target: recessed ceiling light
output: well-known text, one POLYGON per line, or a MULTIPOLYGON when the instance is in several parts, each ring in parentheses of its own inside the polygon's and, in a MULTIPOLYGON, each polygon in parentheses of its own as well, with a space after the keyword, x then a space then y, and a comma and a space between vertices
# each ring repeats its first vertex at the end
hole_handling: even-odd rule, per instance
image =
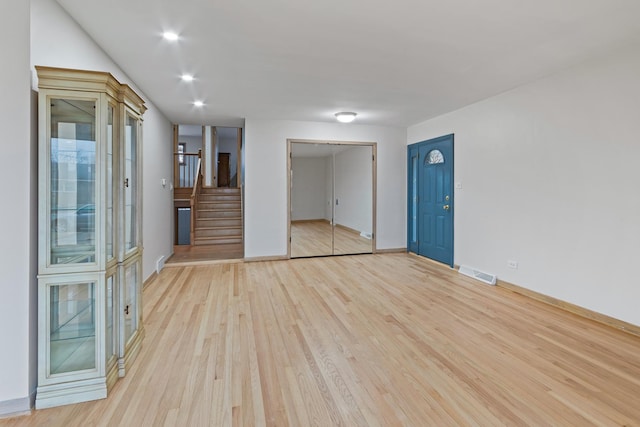
POLYGON ((183 74, 181 77, 182 80, 186 82, 190 82, 194 80, 194 76, 190 74, 183 74))
POLYGON ((163 33, 163 38, 169 41, 174 41, 178 40, 179 37, 177 33, 169 31, 167 31, 163 33))
POLYGON ((193 104, 195 107, 202 107, 204 106, 204 102, 199 100, 196 101, 194 101, 193 104))
POLYGON ((353 121, 357 115, 355 112, 339 112, 335 114, 335 115, 338 121, 342 122, 343 123, 349 123, 353 121))

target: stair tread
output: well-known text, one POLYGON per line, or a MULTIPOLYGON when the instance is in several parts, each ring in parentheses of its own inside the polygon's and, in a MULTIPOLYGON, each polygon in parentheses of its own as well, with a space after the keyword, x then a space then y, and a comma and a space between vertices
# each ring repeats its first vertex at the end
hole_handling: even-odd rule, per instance
POLYGON ((243 237, 242 194, 240 188, 201 188, 200 196, 196 213, 193 244, 198 245, 240 245, 244 243, 243 237))
POLYGON ((241 230, 243 226, 237 225, 239 226, 196 226, 195 228, 196 232, 198 230, 241 230))
POLYGON ((197 237, 193 240, 195 244, 206 242, 213 243, 221 245, 227 245, 237 243, 242 243, 242 239, 238 237, 238 238, 232 237, 234 238, 226 238, 222 239, 218 238, 207 237, 197 238, 197 237))
POLYGON ((195 238, 197 240, 217 240, 238 239, 242 239, 241 235, 230 234, 232 235, 218 236, 200 236, 196 235, 195 238))

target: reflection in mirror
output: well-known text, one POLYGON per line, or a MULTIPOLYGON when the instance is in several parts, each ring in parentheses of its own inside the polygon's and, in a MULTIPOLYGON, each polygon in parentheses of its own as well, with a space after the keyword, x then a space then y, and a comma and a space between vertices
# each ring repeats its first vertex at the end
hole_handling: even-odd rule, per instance
POLYGON ((292 147, 291 172, 291 257, 302 257, 331 255, 333 251, 331 216, 332 184, 331 180, 332 172, 332 153, 328 150, 307 150, 313 145, 294 143, 292 147))
POLYGON ((349 254, 372 253, 372 247, 372 147, 355 145, 346 148, 335 154, 334 186, 335 190, 334 223, 334 254, 349 254))
POLYGON ((291 258, 345 254, 373 253, 372 233, 373 191, 372 153, 373 149, 371 145, 361 145, 291 142, 291 258))

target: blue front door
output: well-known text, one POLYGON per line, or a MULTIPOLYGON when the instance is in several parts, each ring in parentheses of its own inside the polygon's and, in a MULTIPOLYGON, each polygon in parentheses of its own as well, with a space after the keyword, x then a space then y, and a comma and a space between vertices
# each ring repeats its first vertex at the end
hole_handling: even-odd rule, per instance
POLYGON ((453 266, 453 213, 454 209, 453 190, 453 134, 442 137, 410 145, 408 151, 408 250, 448 265, 453 266))

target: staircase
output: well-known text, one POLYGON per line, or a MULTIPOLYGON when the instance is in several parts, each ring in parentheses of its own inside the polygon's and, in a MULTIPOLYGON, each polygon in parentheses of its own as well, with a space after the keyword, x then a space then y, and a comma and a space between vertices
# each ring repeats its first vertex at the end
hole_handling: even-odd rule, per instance
POLYGON ((243 234, 241 196, 240 188, 210 188, 202 187, 198 197, 198 203, 195 218, 194 240, 191 244, 198 245, 224 245, 229 248, 236 247, 242 247, 243 241, 243 234))

